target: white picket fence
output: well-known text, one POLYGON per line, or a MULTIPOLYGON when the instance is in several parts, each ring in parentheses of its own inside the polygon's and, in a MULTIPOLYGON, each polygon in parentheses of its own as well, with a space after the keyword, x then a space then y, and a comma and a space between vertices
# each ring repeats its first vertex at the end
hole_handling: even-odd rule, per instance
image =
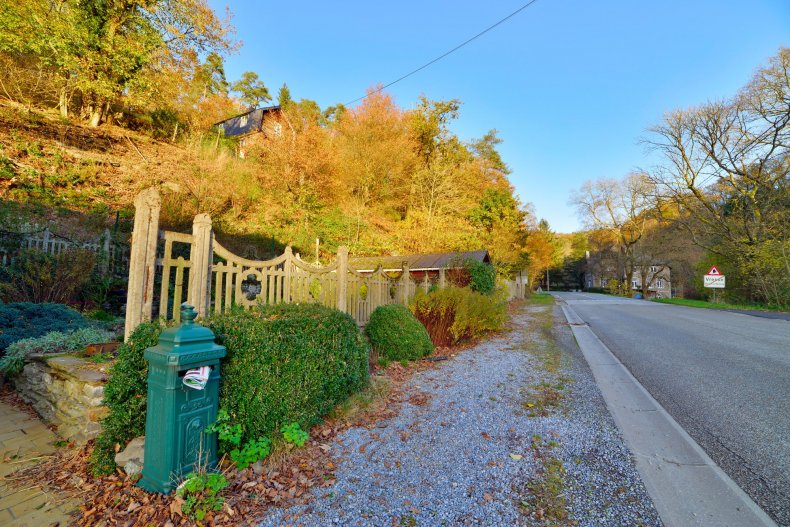
MULTIPOLYGON (((9 233, 12 237, 20 236, 19 249, 36 250, 55 256, 67 250, 76 248, 91 251, 98 255, 97 262, 100 271, 104 274, 109 274, 121 276, 125 276, 128 271, 130 249, 127 243, 114 241, 110 230, 106 229, 97 239, 89 241, 76 241, 52 232, 48 227, 42 230, 25 233, 9 233)), ((6 247, 0 249, 0 265, 6 266, 11 265, 19 251, 6 247)))

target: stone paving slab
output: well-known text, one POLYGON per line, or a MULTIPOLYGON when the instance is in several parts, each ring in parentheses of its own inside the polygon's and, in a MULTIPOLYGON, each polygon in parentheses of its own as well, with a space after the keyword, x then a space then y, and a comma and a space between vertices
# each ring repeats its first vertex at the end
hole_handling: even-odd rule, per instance
POLYGON ((54 443, 58 440, 57 436, 40 421, 4 402, 0 401, 0 467, 0 526, 17 527, 40 527, 56 525, 62 527, 70 523, 69 512, 76 509, 77 504, 68 500, 64 500, 52 492, 46 492, 41 487, 25 488, 15 488, 4 480, 21 468, 27 467, 36 462, 36 458, 53 454, 56 449, 54 443))

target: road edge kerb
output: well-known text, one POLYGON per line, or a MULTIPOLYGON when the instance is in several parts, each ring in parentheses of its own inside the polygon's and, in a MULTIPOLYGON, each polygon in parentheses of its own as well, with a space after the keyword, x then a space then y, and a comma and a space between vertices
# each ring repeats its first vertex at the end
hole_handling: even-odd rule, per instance
POLYGON ((608 409, 634 458, 637 469, 665 527, 709 526, 714 527, 778 527, 776 523, 717 465, 697 443, 652 396, 569 305, 555 296, 602 393, 608 409))

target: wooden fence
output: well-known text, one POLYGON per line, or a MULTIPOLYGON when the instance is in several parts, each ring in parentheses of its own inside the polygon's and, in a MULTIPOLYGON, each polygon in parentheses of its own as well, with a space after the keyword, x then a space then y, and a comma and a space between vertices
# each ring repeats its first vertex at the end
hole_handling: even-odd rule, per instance
POLYGON ((5 238, 16 239, 11 248, 7 243, 0 251, 0 265, 11 265, 20 249, 34 249, 55 256, 69 249, 79 249, 91 251, 97 254, 97 265, 101 273, 122 276, 127 275, 129 260, 129 248, 128 244, 114 240, 110 230, 106 229, 98 239, 90 241, 76 241, 53 232, 48 227, 42 230, 25 233, 1 233, 5 238))
MULTIPOLYGON (((222 246, 214 236, 211 219, 206 213, 195 217, 191 234, 158 230, 160 198, 156 189, 147 189, 134 200, 136 209, 130 261, 126 318, 126 338, 139 323, 150 320, 154 314, 165 319, 180 321, 180 303, 185 301, 194 306, 200 316, 222 312, 236 305, 249 307, 262 303, 317 303, 346 312, 360 325, 366 324, 375 307, 395 303, 407 304, 419 288, 427 292, 432 284, 426 272, 418 282, 414 280, 405 261, 400 270, 384 272, 380 267, 372 272, 359 272, 349 263, 348 248, 341 246, 333 263, 321 267, 305 262, 287 246, 282 255, 269 260, 254 260, 238 256, 222 246)), ((438 286, 444 286, 445 276, 442 268, 436 278, 438 286)), ((518 286, 514 285, 510 295, 518 296, 518 286)))

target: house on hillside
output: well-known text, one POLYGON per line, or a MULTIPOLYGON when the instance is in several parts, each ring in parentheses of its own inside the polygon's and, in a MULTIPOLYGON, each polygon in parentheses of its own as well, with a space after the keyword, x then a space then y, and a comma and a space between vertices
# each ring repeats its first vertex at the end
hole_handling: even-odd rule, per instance
POLYGON ((282 124, 279 118, 281 111, 280 105, 261 108, 256 108, 214 124, 215 129, 226 136, 238 139, 238 157, 244 158, 250 146, 259 138, 282 134, 282 124))

